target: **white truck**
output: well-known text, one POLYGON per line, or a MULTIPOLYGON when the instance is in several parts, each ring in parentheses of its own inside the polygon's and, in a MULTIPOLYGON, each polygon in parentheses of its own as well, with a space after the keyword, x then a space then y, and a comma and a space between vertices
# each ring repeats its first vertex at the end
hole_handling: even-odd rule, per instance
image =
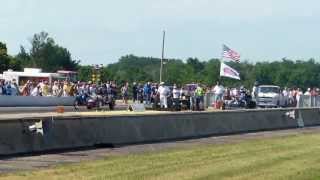
POLYGON ((269 85, 260 85, 258 88, 258 95, 256 99, 257 106, 260 107, 286 107, 288 104, 288 97, 283 96, 283 95, 279 86, 269 85))

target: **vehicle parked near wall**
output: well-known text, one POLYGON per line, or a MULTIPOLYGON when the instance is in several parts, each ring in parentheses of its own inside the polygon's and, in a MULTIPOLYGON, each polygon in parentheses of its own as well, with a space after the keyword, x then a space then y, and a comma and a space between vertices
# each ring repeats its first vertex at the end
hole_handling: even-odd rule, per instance
POLYGON ((285 107, 288 105, 288 101, 286 96, 285 98, 282 94, 281 89, 279 86, 269 85, 261 85, 259 86, 258 87, 258 96, 256 100, 258 108, 259 107, 285 107))

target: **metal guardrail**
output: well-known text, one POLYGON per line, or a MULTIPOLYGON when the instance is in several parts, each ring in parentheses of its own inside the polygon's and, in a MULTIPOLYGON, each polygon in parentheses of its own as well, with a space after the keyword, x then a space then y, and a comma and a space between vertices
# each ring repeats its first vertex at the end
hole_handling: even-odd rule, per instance
POLYGON ((205 108, 211 107, 215 99, 215 97, 214 93, 206 93, 204 97, 204 102, 205 108))
MULTIPOLYGON (((301 95, 300 96, 297 102, 297 106, 295 107, 300 108, 316 107, 320 107, 320 96, 319 96, 301 95)), ((215 97, 214 93, 206 93, 204 98, 204 102, 205 108, 211 107, 213 102, 214 102, 215 97)))
POLYGON ((320 96, 316 96, 304 95, 300 95, 300 96, 297 102, 297 107, 299 108, 316 107, 320 107, 320 96))

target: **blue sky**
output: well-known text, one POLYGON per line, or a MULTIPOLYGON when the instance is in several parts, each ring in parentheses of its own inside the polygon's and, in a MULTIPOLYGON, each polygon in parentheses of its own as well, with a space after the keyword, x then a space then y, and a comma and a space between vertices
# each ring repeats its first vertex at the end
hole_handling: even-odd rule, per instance
POLYGON ((241 54, 243 59, 247 59, 252 62, 266 60, 278 60, 284 57, 295 59, 308 59, 312 57, 319 59, 320 49, 320 38, 319 34, 320 26, 320 1, 312 0, 301 1, 295 0, 165 0, 158 1, 153 0, 92 0, 88 1, 74 0, 2 0, 0 15, 0 41, 7 43, 10 54, 18 54, 20 44, 29 47, 29 40, 33 34, 42 31, 46 31, 55 39, 57 43, 69 49, 75 59, 81 59, 83 64, 101 63, 105 64, 116 62, 122 55, 133 54, 140 56, 146 56, 161 57, 161 50, 162 30, 166 30, 166 57, 184 59, 188 57, 197 57, 204 60, 221 56, 221 43, 226 44, 241 54))

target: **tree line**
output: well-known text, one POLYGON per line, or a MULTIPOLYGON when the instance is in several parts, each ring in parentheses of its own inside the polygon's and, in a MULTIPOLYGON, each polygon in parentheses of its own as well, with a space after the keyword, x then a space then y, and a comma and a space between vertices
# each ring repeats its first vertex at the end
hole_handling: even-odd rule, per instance
MULTIPOLYGON (((197 58, 189 58, 185 60, 179 59, 165 59, 163 69, 163 81, 169 84, 203 83, 207 85, 214 85, 217 81, 221 81, 225 86, 238 86, 243 85, 250 88, 256 80, 261 84, 273 84, 285 87, 300 87, 304 89, 308 87, 320 87, 320 63, 315 61, 315 59, 303 60, 297 60, 283 59, 279 61, 269 61, 253 63, 246 61, 240 63, 232 62, 226 62, 240 73, 241 81, 219 76, 220 70, 220 60, 215 58, 207 60, 201 60, 197 58)), ((12 56, 7 53, 7 48, 5 43, 0 42, 0 73, 8 69, 21 70, 25 67, 32 67, 41 68, 46 72, 54 72, 61 69, 78 71, 78 78, 82 81, 90 81, 93 67, 86 65, 81 65, 79 60, 73 60, 69 50, 59 45, 45 31, 34 35, 30 41, 31 47, 28 51, 21 45, 20 52, 16 55, 12 56)), ((130 82, 159 82, 159 77, 160 65, 161 59, 152 57, 141 57, 133 55, 127 55, 122 57, 115 63, 109 64, 101 68, 101 81, 115 80, 119 83, 130 82)))
MULTIPOLYGON (((204 61, 202 61, 196 58, 189 58, 184 61, 179 59, 167 59, 163 67, 163 81, 170 84, 202 83, 208 85, 214 85, 218 80, 226 86, 232 87, 244 85, 246 87, 252 87, 257 80, 261 84, 274 84, 283 87, 299 87, 304 89, 310 87, 320 87, 320 64, 313 59, 305 60, 297 60, 283 59, 279 61, 265 62, 250 63, 246 61, 240 63, 232 62, 225 63, 236 69, 240 73, 241 81, 223 77, 220 77, 220 59, 211 59, 204 61)), ((122 82, 147 82, 145 81, 159 82, 160 63, 162 61, 158 58, 146 57, 140 57, 132 55, 128 55, 120 58, 118 62, 109 65, 102 70, 104 75, 104 80, 113 79, 122 82)), ((89 67, 80 66, 80 71, 89 67)), ((90 76, 82 76, 86 78, 90 76)), ((85 78, 82 80, 89 80, 85 78)))
POLYGON ((10 69, 17 70, 15 71, 21 70, 25 67, 36 68, 40 68, 44 70, 42 71, 49 72, 55 72, 62 69, 69 70, 77 70, 80 62, 81 61, 73 60, 71 54, 69 50, 55 43, 54 39, 50 37, 48 33, 44 32, 39 32, 41 33, 34 34, 32 39, 30 41, 31 47, 28 52, 24 46, 20 46, 20 52, 16 55, 13 56, 8 54, 7 48, 5 43, 0 42, 0 72, 10 69))

